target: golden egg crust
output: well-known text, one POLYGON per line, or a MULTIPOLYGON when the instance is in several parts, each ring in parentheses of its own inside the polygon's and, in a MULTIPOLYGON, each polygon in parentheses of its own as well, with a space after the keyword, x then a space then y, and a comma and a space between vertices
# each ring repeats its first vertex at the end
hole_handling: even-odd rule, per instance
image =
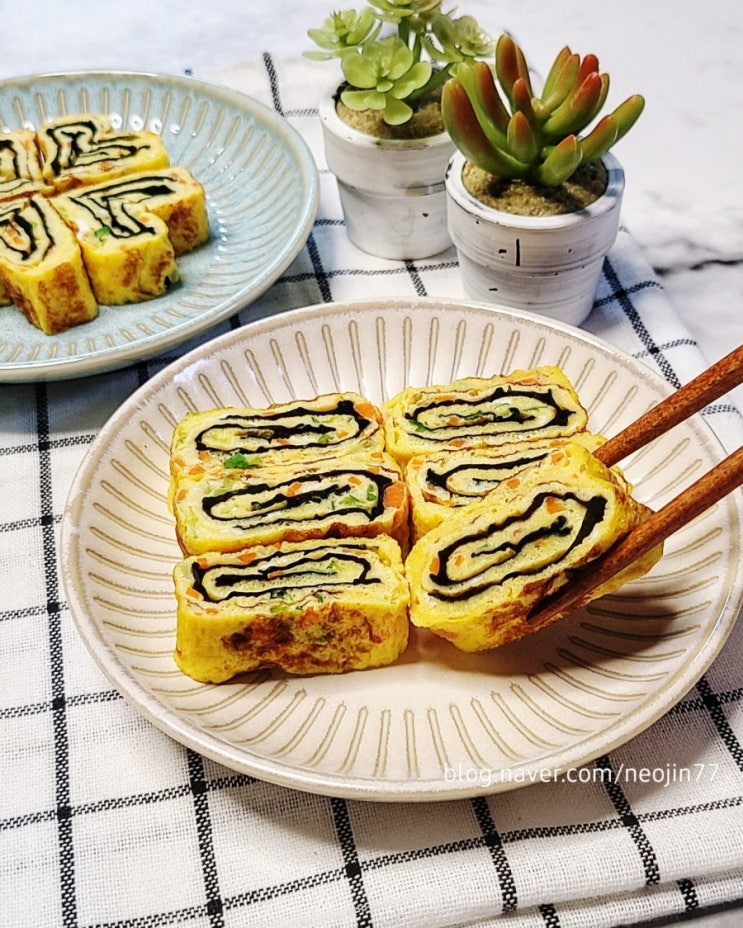
POLYGON ((570 436, 586 429, 588 417, 571 383, 562 371, 553 365, 486 378, 464 378, 445 385, 406 388, 382 405, 387 450, 403 464, 415 454, 498 446, 516 442, 570 436))
MULTIPOLYGON (((647 517, 649 510, 630 496, 628 485, 580 444, 571 443, 550 452, 546 458, 508 478, 479 501, 458 510, 414 544, 405 564, 411 591, 411 622, 449 640, 463 651, 492 649, 530 633, 529 614, 538 603, 569 581, 571 575, 601 555, 647 517)), ((627 581, 647 572, 663 553, 660 545, 609 583, 594 591, 590 599, 614 590, 627 581)))
POLYGON ((210 553, 181 560, 174 569, 177 621, 175 662, 184 673, 202 683, 221 683, 259 668, 278 668, 290 674, 339 673, 387 665, 398 659, 408 641, 408 591, 400 548, 392 538, 382 535, 375 538, 325 539, 253 547, 235 553, 210 553))

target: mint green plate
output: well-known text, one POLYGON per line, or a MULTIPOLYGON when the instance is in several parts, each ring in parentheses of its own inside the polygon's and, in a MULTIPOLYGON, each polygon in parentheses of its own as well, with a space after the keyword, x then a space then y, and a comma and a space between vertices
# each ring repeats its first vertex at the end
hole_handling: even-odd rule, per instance
POLYGON ((178 260, 182 281, 165 295, 146 302, 120 307, 101 307, 98 319, 54 336, 43 335, 13 307, 0 307, 0 381, 11 382, 64 379, 112 370, 161 353, 202 332, 250 304, 275 282, 303 247, 311 231, 319 203, 319 178, 314 160, 304 141, 282 116, 249 97, 218 85, 183 77, 131 72, 81 72, 31 76, 0 82, 0 126, 5 130, 39 126, 43 120, 66 113, 101 112, 111 116, 117 128, 158 131, 164 138, 172 163, 187 167, 205 187, 212 235, 208 243, 178 260))

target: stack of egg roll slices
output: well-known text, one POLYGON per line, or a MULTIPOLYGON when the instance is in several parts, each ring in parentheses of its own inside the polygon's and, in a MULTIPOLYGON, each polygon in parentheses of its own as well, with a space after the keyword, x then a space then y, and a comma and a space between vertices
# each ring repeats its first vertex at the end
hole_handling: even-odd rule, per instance
MULTIPOLYGON (((604 466, 592 453, 604 439, 587 431, 588 416, 568 378, 557 368, 549 366, 486 378, 465 378, 446 385, 405 389, 378 408, 356 393, 334 394, 257 409, 225 409, 187 415, 176 428, 172 440, 170 504, 184 558, 175 570, 178 622, 175 658, 180 669, 199 681, 220 682, 264 665, 293 673, 339 672, 391 664, 407 646, 408 620, 468 652, 493 648, 531 633, 529 614, 534 606, 632 530, 650 511, 635 500, 620 470, 604 466)), ((594 595, 602 595, 650 569, 662 553, 660 546, 594 595)))
MULTIPOLYGON (((589 418, 567 376, 557 367, 548 366, 495 378, 467 378, 442 387, 407 388, 384 407, 389 448, 405 461, 405 474, 410 496, 413 546, 405 562, 411 593, 410 618, 415 626, 426 628, 465 651, 489 650, 532 633, 528 616, 535 606, 622 538, 649 514, 649 509, 636 501, 619 468, 608 468, 591 454, 605 439, 586 430, 589 418)), ((660 546, 609 584, 594 591, 591 598, 600 596, 647 572, 663 553, 660 546)))
POLYGON ((31 323, 50 336, 97 317, 99 304, 116 305, 138 302, 159 296, 180 280, 176 257, 203 244, 210 236, 204 187, 184 167, 172 166, 162 138, 154 132, 117 132, 108 116, 87 113, 61 117, 45 122, 37 132, 26 129, 0 134, 0 304, 15 304, 31 323), (41 226, 33 226, 30 215, 35 212, 43 219, 41 226))
POLYGON ((175 661, 186 674, 201 682, 220 682, 261 667, 277 667, 289 673, 333 673, 386 665, 397 659, 407 645, 409 594, 403 568, 403 553, 408 547, 408 497, 401 467, 384 449, 384 432, 380 410, 358 394, 348 392, 256 409, 219 409, 187 415, 175 429, 171 449, 170 505, 175 517, 177 537, 185 556, 174 572, 178 612, 175 661))

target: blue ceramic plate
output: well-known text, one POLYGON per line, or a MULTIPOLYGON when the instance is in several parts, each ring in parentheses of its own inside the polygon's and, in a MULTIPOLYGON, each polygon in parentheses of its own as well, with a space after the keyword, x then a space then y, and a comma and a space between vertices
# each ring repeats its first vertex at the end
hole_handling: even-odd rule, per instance
POLYGON ((282 117, 259 102, 226 88, 184 77, 128 72, 82 72, 24 77, 0 83, 0 125, 4 130, 39 126, 43 120, 66 113, 99 112, 111 115, 117 128, 154 130, 163 135, 172 163, 188 168, 205 187, 212 234, 209 243, 178 260, 182 281, 165 295, 147 302, 120 307, 102 307, 97 320, 48 337, 27 322, 15 307, 0 307, 0 381, 54 380, 111 370, 160 353, 213 326, 251 303, 279 277, 304 245, 311 230, 319 203, 319 180, 314 160, 304 141, 282 117))

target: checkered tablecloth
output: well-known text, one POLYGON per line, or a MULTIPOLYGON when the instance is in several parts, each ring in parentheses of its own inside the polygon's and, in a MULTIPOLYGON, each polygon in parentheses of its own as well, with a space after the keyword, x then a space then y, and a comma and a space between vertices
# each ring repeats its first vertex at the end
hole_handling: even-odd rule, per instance
MULTIPOLYGON (((107 417, 140 385, 177 355, 230 327, 301 305, 382 296, 463 297, 454 251, 423 261, 399 263, 374 259, 354 249, 346 240, 335 183, 324 166, 316 106, 331 74, 321 65, 266 57, 230 71, 196 76, 229 84, 278 109, 305 138, 319 161, 322 191, 319 215, 305 248, 269 291, 236 317, 168 355, 123 370, 78 380, 0 386, 0 564, 3 593, 0 609, 0 924, 4 928, 208 926, 429 928, 505 925, 521 928, 591 928, 642 923, 666 924, 681 915, 743 904, 743 624, 738 623, 723 651, 698 684, 656 725, 591 766, 668 772, 663 781, 642 783, 588 775, 583 783, 550 782, 507 793, 442 803, 383 804, 323 797, 268 784, 225 769, 174 742, 131 709, 97 669, 71 624, 59 578, 59 525, 76 471, 107 417)), ((587 329, 649 365, 677 387, 703 369, 702 357, 626 229, 608 259, 587 329)), ((723 400, 705 411, 706 420, 730 451, 742 442, 741 416, 723 400)))

